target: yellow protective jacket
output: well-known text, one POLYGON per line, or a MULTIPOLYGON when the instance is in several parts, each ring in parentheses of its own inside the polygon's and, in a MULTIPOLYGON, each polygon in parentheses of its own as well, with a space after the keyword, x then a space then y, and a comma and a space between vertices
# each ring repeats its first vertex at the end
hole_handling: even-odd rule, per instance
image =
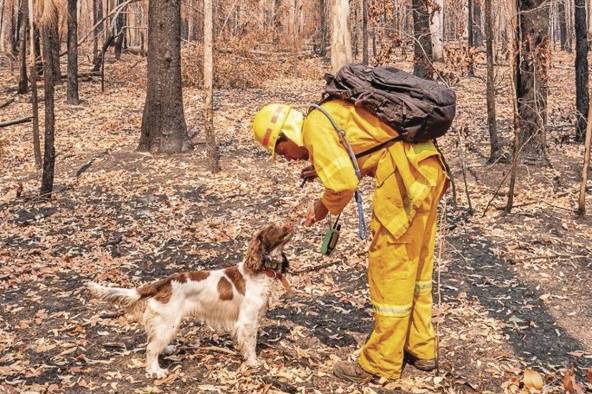
MULTIPOLYGON (((408 228, 415 214, 417 208, 429 195, 432 188, 436 186, 438 173, 428 166, 420 166, 421 161, 438 153, 432 142, 410 144, 406 142, 398 142, 386 148, 358 160, 359 165, 363 176, 374 176, 376 180, 376 190, 374 195, 373 208, 374 217, 379 223, 372 222, 373 229, 380 224, 388 230, 394 238, 399 238, 408 228)), ((347 152, 340 142, 338 134, 324 114, 317 110, 313 110, 305 117, 303 125, 303 142, 310 155, 310 159, 325 189, 321 201, 332 214, 339 214, 351 199, 358 185, 358 180, 347 152)), ((345 131, 347 139, 355 153, 369 148, 397 134, 397 132, 368 111, 343 100, 331 100, 320 106, 327 111, 338 125, 345 131)))

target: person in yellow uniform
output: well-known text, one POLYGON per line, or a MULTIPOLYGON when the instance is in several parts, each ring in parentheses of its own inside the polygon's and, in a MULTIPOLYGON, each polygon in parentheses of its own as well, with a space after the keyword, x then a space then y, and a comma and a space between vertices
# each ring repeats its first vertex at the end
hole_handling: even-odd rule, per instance
MULTIPOLYGON (((447 185, 447 178, 437 150, 432 142, 412 144, 400 141, 358 160, 362 176, 373 176, 376 182, 371 223, 372 241, 369 249, 368 276, 370 295, 374 313, 374 326, 355 363, 340 362, 335 365, 333 372, 338 377, 352 381, 364 381, 376 378, 399 379, 404 361, 420 369, 428 371, 435 368, 436 352, 435 334, 432 324, 432 275, 438 203, 447 185)), ((289 160, 310 160, 325 190, 306 215, 304 224, 309 226, 331 214, 338 215, 352 198, 359 182, 346 149, 341 143, 338 134, 325 115, 318 110, 313 110, 305 116, 290 106, 282 104, 271 104, 264 107, 255 115, 252 129, 255 140, 269 150, 272 156, 279 155, 289 160)), ((321 106, 345 132, 347 140, 355 152, 360 152, 394 136, 397 132, 368 111, 343 100, 330 100, 321 106)))

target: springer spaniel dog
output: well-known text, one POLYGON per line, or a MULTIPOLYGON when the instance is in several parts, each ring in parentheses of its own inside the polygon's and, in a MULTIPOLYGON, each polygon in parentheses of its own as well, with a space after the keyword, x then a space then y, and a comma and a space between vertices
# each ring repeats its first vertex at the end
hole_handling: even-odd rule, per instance
POLYGON ((128 312, 140 317, 148 337, 146 352, 146 370, 149 375, 159 378, 165 377, 169 371, 160 367, 157 356, 163 352, 171 352, 174 348, 168 345, 175 337, 183 318, 192 315, 212 326, 223 329, 231 334, 238 349, 249 366, 256 366, 256 344, 259 321, 266 311, 274 280, 279 279, 289 292, 289 288, 283 274, 288 270, 288 262, 282 250, 292 235, 292 227, 287 224, 281 225, 271 224, 256 233, 250 242, 244 261, 235 266, 217 270, 178 273, 142 286, 130 289, 102 286, 93 282, 88 282, 88 287, 93 295, 101 299, 125 306, 128 312))

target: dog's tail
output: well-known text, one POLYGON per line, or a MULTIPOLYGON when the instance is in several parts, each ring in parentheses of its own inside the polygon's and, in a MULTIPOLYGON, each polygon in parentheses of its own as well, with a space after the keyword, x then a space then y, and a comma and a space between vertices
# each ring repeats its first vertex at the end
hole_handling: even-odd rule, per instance
POLYGON ((129 289, 125 288, 109 287, 100 285, 94 282, 88 282, 87 286, 91 293, 97 298, 130 308, 139 301, 142 297, 138 290, 134 288, 129 289))

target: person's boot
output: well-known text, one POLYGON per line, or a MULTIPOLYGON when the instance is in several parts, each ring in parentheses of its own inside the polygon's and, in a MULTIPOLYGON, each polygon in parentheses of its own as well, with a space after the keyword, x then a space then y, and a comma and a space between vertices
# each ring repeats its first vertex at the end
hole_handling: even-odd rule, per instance
POLYGON ((370 382, 374 380, 378 379, 378 377, 372 374, 367 372, 359 366, 358 362, 353 362, 339 361, 334 365, 333 370, 333 374, 337 377, 343 380, 348 380, 348 381, 357 383, 362 382, 370 382))
POLYGON ((415 368, 419 370, 428 372, 436 369, 436 358, 430 359, 420 359, 411 354, 412 353, 405 352, 404 356, 405 362, 409 364, 414 366, 415 368))

